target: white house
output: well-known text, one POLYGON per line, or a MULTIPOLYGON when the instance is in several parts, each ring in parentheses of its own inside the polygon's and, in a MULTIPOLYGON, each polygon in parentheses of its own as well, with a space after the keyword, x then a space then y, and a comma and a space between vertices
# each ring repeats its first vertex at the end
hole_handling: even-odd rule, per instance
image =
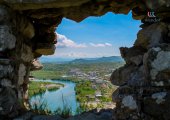
POLYGON ((96 97, 101 97, 102 96, 101 91, 96 91, 95 94, 96 97))

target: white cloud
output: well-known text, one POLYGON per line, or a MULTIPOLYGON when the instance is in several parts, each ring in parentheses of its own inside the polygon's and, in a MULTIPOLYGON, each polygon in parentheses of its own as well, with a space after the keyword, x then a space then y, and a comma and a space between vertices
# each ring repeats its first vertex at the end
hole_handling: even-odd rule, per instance
POLYGON ((58 34, 57 32, 57 41, 58 41, 56 46, 59 48, 67 48, 65 47, 70 48, 85 48, 91 46, 94 47, 110 47, 113 45, 109 43, 96 43, 98 44, 93 43, 89 43, 89 44, 87 47, 87 44, 83 43, 79 44, 68 38, 64 35, 58 34))
POLYGON ((83 48, 87 47, 86 44, 78 44, 74 42, 74 41, 69 39, 64 35, 58 34, 57 32, 57 39, 58 43, 57 41, 57 47, 62 48, 68 47, 73 48, 83 48))
POLYGON ((105 43, 106 46, 111 46, 113 45, 109 43, 105 43))
POLYGON ((107 43, 101 43, 97 44, 91 43, 89 44, 93 47, 111 47, 112 45, 113 44, 107 43))
POLYGON ((78 53, 80 52, 75 53, 77 52, 73 53, 74 52, 67 54, 68 57, 79 58, 83 58, 89 56, 85 53, 78 53))
POLYGON ((78 44, 78 43, 68 38, 64 35, 58 34, 57 32, 57 42, 58 40, 56 47, 57 45, 57 47, 55 54, 50 58, 62 57, 60 58, 90 58, 94 57, 111 56, 113 53, 113 49, 112 44, 108 43, 82 43, 78 44), (102 50, 101 48, 102 46, 102 50))

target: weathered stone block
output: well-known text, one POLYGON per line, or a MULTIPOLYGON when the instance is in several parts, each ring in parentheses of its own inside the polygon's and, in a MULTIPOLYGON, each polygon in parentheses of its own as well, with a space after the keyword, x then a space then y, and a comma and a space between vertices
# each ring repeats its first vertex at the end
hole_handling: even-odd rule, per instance
POLYGON ((164 46, 158 47, 156 47, 149 50, 148 53, 145 54, 144 60, 145 72, 146 70, 148 74, 147 74, 149 79, 151 79, 151 84, 154 86, 169 86, 170 84, 170 54, 169 46, 164 45, 166 46, 162 47, 164 46))
POLYGON ((31 47, 27 46, 29 45, 23 44, 21 50, 22 50, 21 55, 22 56, 20 56, 23 61, 26 62, 31 62, 34 58, 34 57, 31 47))
POLYGON ((133 110, 137 109, 137 105, 136 100, 132 97, 134 96, 129 95, 124 97, 123 96, 122 102, 122 106, 120 107, 126 107, 132 110, 133 110))
POLYGON ((4 25, 0 25, 0 51, 3 51, 7 49, 13 49, 15 47, 16 39, 14 35, 12 33, 11 35, 10 28, 8 26, 4 25))
POLYGON ((151 116, 153 116, 154 119, 165 120, 169 120, 170 118, 169 114, 170 108, 170 96, 169 92, 160 92, 152 94, 150 97, 145 97, 143 101, 143 105, 142 108, 145 113, 151 116))
POLYGON ((0 116, 4 115, 8 115, 8 117, 13 117, 17 115, 18 113, 17 108, 18 110, 19 104, 18 106, 18 101, 16 93, 17 92, 13 91, 15 90, 9 87, 3 87, 1 92, 0 93, 0 106, 1 110, 0 111, 0 116))
POLYGON ((144 28, 138 32, 137 39, 135 42, 134 46, 140 46, 144 48, 148 48, 155 47, 159 45, 164 42, 164 35, 165 37, 168 32, 167 24, 163 23, 156 23, 154 24, 153 24, 149 26, 144 28))
POLYGON ((43 66, 40 62, 39 60, 35 59, 34 59, 32 63, 31 70, 39 70, 43 68, 43 66))
POLYGON ((131 88, 131 87, 124 85, 126 86, 121 86, 114 91, 112 95, 112 97, 113 101, 117 103, 121 102, 124 97, 130 94, 133 94, 134 93, 134 89, 131 88))
POLYGON ((159 0, 155 1, 154 0, 150 1, 145 1, 146 4, 148 8, 152 10, 153 9, 157 9, 161 7, 164 7, 165 8, 169 6, 170 5, 170 1, 166 0, 159 0))
POLYGON ((35 33, 34 27, 33 24, 30 23, 30 21, 22 16, 17 16, 21 18, 17 20, 20 20, 16 22, 18 23, 20 30, 19 30, 23 35, 24 37, 30 39, 34 37, 35 33))
POLYGON ((6 6, 0 5, 0 23, 6 23, 9 19, 9 12, 6 6))
POLYGON ((121 55, 125 60, 127 64, 134 64, 138 66, 139 65, 143 63, 143 56, 146 51, 147 50, 141 47, 133 47, 129 48, 125 47, 121 47, 120 49, 121 55))
POLYGON ((139 116, 138 111, 140 111, 140 106, 138 106, 136 98, 134 95, 129 93, 129 94, 121 98, 123 99, 121 101, 116 103, 116 119, 119 120, 139 120, 140 118, 140 114, 139 116))
POLYGON ((10 64, 10 60, 8 59, 6 59, 0 58, 0 64, 3 65, 9 65, 10 64))
POLYGON ((20 64, 19 66, 18 75, 18 85, 22 85, 24 82, 24 77, 26 74, 26 68, 24 64, 20 64))
POLYGON ((12 75, 11 74, 14 70, 14 68, 10 65, 0 65, 0 78, 10 78, 8 77, 12 75))
POLYGON ((149 83, 149 81, 148 81, 144 72, 144 67, 142 66, 140 67, 135 71, 132 73, 131 74, 127 82, 128 85, 132 87, 136 87, 147 86, 149 83))
POLYGON ((117 85, 118 85, 118 86, 123 84, 126 83, 127 83, 127 82, 130 78, 131 77, 131 73, 132 73, 137 70, 137 67, 134 65, 126 65, 114 71, 111 76, 110 79, 112 83, 112 84, 117 85))
POLYGON ((43 55, 51 55, 55 53, 55 47, 56 49, 55 45, 46 43, 41 43, 40 45, 40 42, 37 46, 37 49, 34 51, 36 52, 43 55))
POLYGON ((5 87, 9 87, 14 88, 14 84, 13 86, 11 80, 7 79, 1 79, 0 81, 0 85, 5 87))

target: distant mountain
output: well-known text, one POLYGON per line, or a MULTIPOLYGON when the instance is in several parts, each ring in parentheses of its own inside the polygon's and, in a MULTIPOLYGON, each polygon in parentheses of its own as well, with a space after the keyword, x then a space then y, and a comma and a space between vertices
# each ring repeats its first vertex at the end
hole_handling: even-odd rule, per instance
POLYGON ((88 58, 76 59, 70 62, 70 63, 74 64, 79 63, 98 63, 111 62, 121 62, 125 61, 121 58, 123 57, 117 56, 109 56, 111 57, 107 57, 95 58, 88 58))
POLYGON ((43 63, 59 63, 57 64, 67 63, 75 59, 67 58, 54 58, 44 57, 44 56, 40 58, 40 61, 43 63))
POLYGON ((51 63, 62 64, 69 63, 74 64, 79 63, 83 64, 84 63, 97 63, 112 62, 121 62, 125 61, 121 58, 123 57, 117 56, 104 57, 98 58, 83 58, 79 59, 67 58, 54 58, 44 57, 44 56, 40 58, 40 62, 43 63, 51 63))

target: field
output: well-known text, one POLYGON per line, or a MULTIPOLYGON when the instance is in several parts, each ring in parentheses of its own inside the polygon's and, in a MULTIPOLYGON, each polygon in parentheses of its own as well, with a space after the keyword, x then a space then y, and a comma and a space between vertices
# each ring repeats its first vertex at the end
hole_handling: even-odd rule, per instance
MULTIPOLYGON (((92 103, 98 104, 97 105, 97 107, 104 107, 104 105, 111 102, 112 101, 111 97, 113 92, 116 88, 116 86, 112 85, 110 81, 109 81, 111 73, 116 69, 124 65, 124 62, 109 62, 107 63, 88 63, 80 64, 82 63, 61 64, 49 63, 45 63, 43 64, 44 68, 43 69, 39 71, 35 71, 31 72, 31 75, 38 79, 42 79, 44 80, 49 79, 54 80, 52 79, 65 80, 70 80, 76 82, 76 88, 75 86, 76 96, 77 100, 80 102, 81 108, 86 109, 84 110, 89 110, 95 108, 90 104, 88 107, 87 104, 92 103)), ((36 91, 42 92, 45 90, 44 89, 40 89, 36 91)), ((32 94, 32 93, 33 92, 29 93, 32 94)))
POLYGON ((30 81, 29 86, 29 93, 28 91, 29 97, 31 97, 37 94, 43 94, 46 90, 51 91, 59 89, 60 87, 64 87, 64 85, 62 84, 56 83, 46 82, 42 82, 30 81), (48 88, 49 85, 54 85, 49 87, 48 88))
MULTIPOLYGON (((95 71, 99 73, 99 77, 103 77, 102 78, 106 75, 111 74, 115 69, 120 67, 120 66, 124 65, 124 62, 110 62, 108 63, 102 63, 98 64, 100 63, 84 64, 64 64, 48 63, 43 63, 43 67, 44 66, 42 70, 36 71, 31 72, 31 75, 38 79, 61 79, 63 75, 64 76, 67 75, 68 72, 72 69, 80 69, 82 72, 87 73, 91 71, 95 71)), ((108 77, 105 79, 107 80, 110 78, 108 77)))

